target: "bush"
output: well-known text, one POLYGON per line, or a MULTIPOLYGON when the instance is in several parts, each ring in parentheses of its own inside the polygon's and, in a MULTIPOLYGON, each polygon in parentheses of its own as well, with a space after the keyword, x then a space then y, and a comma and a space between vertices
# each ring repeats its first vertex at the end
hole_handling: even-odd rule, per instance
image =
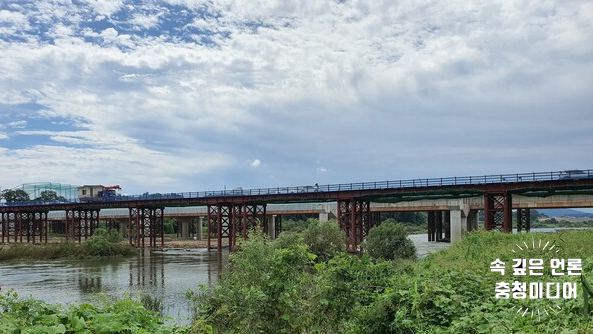
POLYGON ((89 255, 96 256, 108 256, 112 254, 111 244, 106 238, 99 236, 95 235, 88 239, 83 245, 83 247, 89 255))
POLYGON ((105 238, 109 243, 118 243, 122 241, 122 237, 120 232, 114 229, 111 229, 99 228, 94 231, 93 236, 97 236, 105 238))
POLYGON ((292 245, 298 244, 302 244, 303 242, 303 236, 301 233, 293 232, 284 232, 279 235, 279 236, 274 242, 274 246, 277 248, 288 248, 292 245))
POLYGON ((335 221, 324 222, 312 221, 304 232, 303 238, 305 243, 309 248, 310 252, 314 253, 322 261, 328 260, 337 254, 345 250, 345 235, 338 225, 335 221))
MULTIPOLYGON (((287 333, 304 333, 310 313, 310 305, 302 298, 309 294, 308 274, 314 255, 307 252, 307 248, 304 244, 294 243, 285 248, 273 247, 274 243, 269 243, 261 233, 250 233, 249 239, 238 244, 237 251, 230 255, 228 265, 217 286, 204 294, 191 297, 200 315, 210 323, 220 333, 278 333, 280 328, 287 333)), ((197 326, 204 329, 204 323, 200 324, 200 318, 195 318, 192 327, 197 326)))
POLYGON ((408 259, 416 257, 416 249, 412 241, 407 236, 407 234, 403 225, 389 221, 385 221, 380 225, 371 229, 363 245, 369 255, 376 259, 394 260, 395 259, 408 259))

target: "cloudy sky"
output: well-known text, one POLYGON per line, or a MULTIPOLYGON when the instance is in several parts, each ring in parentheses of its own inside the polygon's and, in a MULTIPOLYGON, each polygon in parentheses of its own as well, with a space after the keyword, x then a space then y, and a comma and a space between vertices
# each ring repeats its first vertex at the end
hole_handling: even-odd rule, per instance
POLYGON ((0 187, 7 188, 30 182, 121 185, 125 193, 170 192, 384 180, 593 168, 593 2, 585 0, 503 1, 400 1, 180 0, 146 1, 114 0, 1 0, 0 11, 0 187))

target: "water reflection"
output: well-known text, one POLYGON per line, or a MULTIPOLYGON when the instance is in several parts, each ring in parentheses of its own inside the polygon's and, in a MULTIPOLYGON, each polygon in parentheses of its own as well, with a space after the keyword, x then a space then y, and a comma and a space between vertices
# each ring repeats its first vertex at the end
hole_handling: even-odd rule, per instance
POLYGON ((105 293, 111 296, 120 297, 125 293, 136 295, 143 293, 163 299, 165 314, 181 320, 189 315, 189 304, 184 295, 188 289, 197 290, 199 285, 212 285, 218 280, 219 274, 227 260, 228 254, 209 253, 205 250, 186 250, 180 249, 157 252, 145 251, 137 256, 126 258, 62 260, 29 262, 4 262, 0 268, 0 282, 3 286, 3 290, 14 289, 22 296, 40 299, 50 303, 68 304, 92 301, 97 293, 105 293))

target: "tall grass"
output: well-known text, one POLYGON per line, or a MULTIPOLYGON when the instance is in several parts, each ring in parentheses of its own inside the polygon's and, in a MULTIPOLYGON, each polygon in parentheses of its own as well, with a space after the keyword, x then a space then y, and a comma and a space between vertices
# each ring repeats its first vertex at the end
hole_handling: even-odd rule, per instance
POLYGON ((105 256, 114 256, 121 255, 125 256, 134 254, 136 250, 128 245, 120 243, 94 243, 90 238, 86 243, 80 244, 71 241, 65 242, 42 244, 7 244, 0 246, 0 261, 14 260, 19 259, 33 260, 52 259, 72 257, 105 256))

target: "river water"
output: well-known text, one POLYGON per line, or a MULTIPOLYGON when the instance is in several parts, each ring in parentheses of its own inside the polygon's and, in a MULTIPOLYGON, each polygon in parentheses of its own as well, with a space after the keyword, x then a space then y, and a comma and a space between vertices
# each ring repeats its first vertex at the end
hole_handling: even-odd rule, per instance
POLYGON ((68 259, 27 262, 4 262, 0 264, 0 283, 5 291, 13 289, 22 297, 29 297, 56 304, 65 304, 85 302, 92 302, 98 293, 104 293, 110 296, 119 297, 126 293, 136 296, 143 293, 163 300, 165 314, 172 317, 179 323, 186 323, 191 313, 189 301, 184 297, 187 289, 198 290, 199 285, 210 285, 214 284, 227 260, 228 253, 208 252, 204 249, 170 249, 166 251, 145 251, 137 256, 122 258, 68 259))

